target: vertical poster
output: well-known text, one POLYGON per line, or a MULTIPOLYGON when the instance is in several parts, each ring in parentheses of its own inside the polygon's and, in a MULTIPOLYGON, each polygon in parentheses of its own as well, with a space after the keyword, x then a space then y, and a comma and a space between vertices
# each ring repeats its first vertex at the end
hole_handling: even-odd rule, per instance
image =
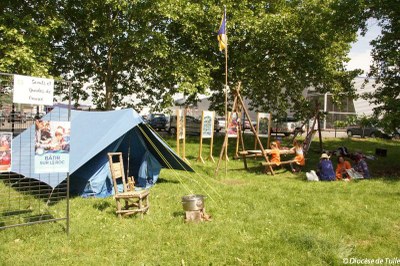
POLYGON ((12 142, 12 133, 8 132, 0 132, 0 172, 7 172, 11 171, 11 162, 12 150, 11 146, 12 142))
POLYGON ((211 111, 203 111, 202 114, 201 126, 200 133, 200 141, 199 154, 197 160, 202 162, 203 164, 204 162, 202 156, 203 138, 207 138, 210 139, 210 153, 208 158, 212 161, 214 162, 214 160, 212 154, 213 150, 213 146, 214 126, 215 112, 211 111))
POLYGON ((239 116, 238 118, 238 113, 234 112, 235 113, 229 113, 228 122, 228 138, 237 138, 238 134, 238 122, 239 116))
POLYGON ((35 173, 67 172, 69 171, 70 134, 70 122, 51 121, 35 120, 35 173))
POLYGON ((177 122, 177 132, 178 140, 184 139, 185 137, 185 126, 184 115, 182 111, 182 110, 177 109, 179 110, 176 110, 177 122))
POLYGON ((18 75, 14 75, 14 79, 13 100, 14 103, 21 103, 39 105, 48 105, 53 106, 54 83, 54 79, 49 79, 18 75))
POLYGON ((210 111, 203 111, 202 121, 201 138, 211 138, 213 137, 214 127, 214 112, 210 111))
POLYGON ((270 132, 270 125, 271 117, 270 113, 258 113, 257 118, 257 130, 259 137, 268 137, 270 132))

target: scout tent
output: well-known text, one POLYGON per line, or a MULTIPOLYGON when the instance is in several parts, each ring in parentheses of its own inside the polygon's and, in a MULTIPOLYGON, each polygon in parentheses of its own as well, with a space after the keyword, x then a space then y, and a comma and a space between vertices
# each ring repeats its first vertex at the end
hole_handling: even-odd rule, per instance
MULTIPOLYGON (((62 108, 55 108, 50 112, 42 120, 55 121, 68 121, 68 112, 70 112, 71 131, 70 136, 70 156, 69 160, 70 192, 85 196, 108 196, 113 193, 111 177, 108 162, 107 152, 123 152, 125 170, 128 175, 134 176, 139 187, 150 187, 157 181, 161 168, 171 168, 179 170, 194 171, 174 151, 145 124, 140 116, 132 109, 125 109, 116 111, 96 112, 79 111, 62 108)), ((41 174, 35 173, 34 165, 35 149, 35 125, 33 125, 12 140, 12 166, 11 171, 27 177, 36 179, 46 183, 54 188, 66 179, 68 173, 51 173, 41 174)))

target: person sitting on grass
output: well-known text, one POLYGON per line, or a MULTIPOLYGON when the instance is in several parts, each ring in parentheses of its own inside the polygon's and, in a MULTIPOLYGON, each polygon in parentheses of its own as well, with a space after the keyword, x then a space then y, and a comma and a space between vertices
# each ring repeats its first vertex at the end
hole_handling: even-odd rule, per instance
POLYGON ((355 157, 355 164, 353 167, 354 170, 362 175, 364 179, 366 179, 370 178, 370 174, 367 163, 366 162, 364 159, 362 154, 356 154, 355 157))
POLYGON ((294 161, 294 163, 290 163, 290 166, 292 170, 292 172, 297 172, 301 169, 300 166, 304 166, 305 164, 305 160, 303 151, 302 144, 296 140, 293 141, 293 147, 289 150, 295 154, 294 161), (296 166, 298 167, 295 167, 296 166))
POLYGON ((351 164, 346 160, 344 158, 341 154, 339 157, 338 155, 338 163, 336 169, 336 179, 339 180, 349 180, 350 178, 350 177, 347 172, 346 169, 351 169, 351 164))
POLYGON ((335 173, 332 163, 328 155, 329 154, 323 153, 322 154, 320 158, 320 161, 318 165, 317 175, 318 175, 320 181, 334 181, 336 180, 335 173))

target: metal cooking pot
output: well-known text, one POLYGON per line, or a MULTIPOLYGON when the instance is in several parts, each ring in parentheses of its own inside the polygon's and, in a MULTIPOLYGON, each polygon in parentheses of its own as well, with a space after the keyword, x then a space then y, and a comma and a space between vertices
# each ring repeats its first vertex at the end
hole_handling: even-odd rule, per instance
POLYGON ((204 208, 204 198, 206 198, 205 196, 201 195, 195 195, 191 194, 193 195, 187 195, 182 197, 182 201, 183 209, 186 211, 195 211, 200 210, 204 208))

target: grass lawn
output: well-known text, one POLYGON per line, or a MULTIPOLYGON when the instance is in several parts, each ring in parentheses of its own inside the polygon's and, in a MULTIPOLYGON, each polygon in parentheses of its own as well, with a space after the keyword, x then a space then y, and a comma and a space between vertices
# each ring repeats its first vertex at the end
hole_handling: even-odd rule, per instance
MULTIPOLYGON (((305 171, 315 169, 319 156, 319 142, 313 141, 307 160, 307 164, 302 173, 294 174, 284 168, 277 170, 274 176, 262 174, 259 161, 249 160, 250 169, 246 172, 241 161, 229 159, 227 173, 223 162, 219 174, 215 175, 216 164, 208 161, 204 165, 195 161, 198 153, 198 138, 189 138, 186 144, 186 155, 197 174, 162 169, 159 182, 151 189, 150 212, 141 220, 138 216, 120 219, 115 214, 115 201, 111 198, 93 198, 85 199, 77 197, 71 199, 71 226, 69 235, 65 235, 65 223, 61 222, 6 229, 0 232, 0 265, 302 265, 338 265, 348 261, 366 262, 365 259, 400 259, 400 219, 399 210, 400 188, 400 142, 374 139, 324 139, 323 149, 332 150, 345 145, 350 151, 361 150, 368 154, 374 154, 376 148, 386 148, 388 155, 368 162, 373 179, 348 182, 306 182, 305 171), (191 192, 208 195, 205 204, 207 212, 212 216, 212 222, 186 223, 180 198, 191 192)), ((222 137, 215 139, 214 154, 217 161, 221 145, 222 137)), ((62 212, 65 204, 50 206, 57 212, 62 212)), ((254 140, 246 138, 248 148, 252 149, 254 140)), ((175 140, 168 137, 167 142, 175 148, 175 140)), ((230 141, 230 154, 233 154, 234 140, 230 141)), ((204 158, 210 148, 206 144, 204 150, 204 158)))

